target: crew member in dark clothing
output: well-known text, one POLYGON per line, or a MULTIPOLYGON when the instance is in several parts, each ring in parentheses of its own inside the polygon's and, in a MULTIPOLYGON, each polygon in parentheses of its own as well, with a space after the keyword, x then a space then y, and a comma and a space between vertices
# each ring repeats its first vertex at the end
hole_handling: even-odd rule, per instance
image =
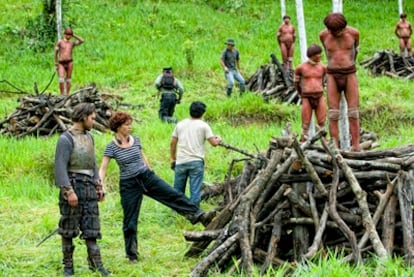
POLYGON ((184 90, 183 86, 179 79, 175 78, 172 67, 165 67, 160 75, 156 79, 154 84, 157 89, 161 95, 159 114, 160 120, 171 123, 176 123, 176 120, 173 116, 175 109, 175 105, 180 103, 184 90))
POLYGON ((95 107, 92 103, 80 103, 73 110, 72 116, 73 126, 59 137, 56 148, 54 169, 56 185, 60 188, 59 205, 61 215, 58 232, 62 238, 62 245, 64 272, 64 276, 69 276, 74 275, 73 262, 73 253, 74 251, 73 238, 78 236, 81 230, 80 238, 85 240, 87 247, 89 268, 94 271, 97 271, 106 276, 110 274, 103 266, 101 258, 100 250, 97 244, 96 240, 101 238, 98 202, 104 200, 105 193, 99 178, 95 155, 93 138, 88 131, 93 127, 96 116, 95 107))
POLYGON ((117 112, 109 119, 110 128, 115 134, 114 138, 107 146, 104 152, 99 174, 103 181, 105 178, 107 167, 112 158, 116 161, 119 167, 120 175, 120 189, 121 203, 123 211, 123 231, 126 255, 131 263, 137 263, 139 254, 137 250, 138 246, 137 238, 138 226, 138 219, 144 194, 174 210, 194 224, 199 222, 206 226, 210 222, 215 214, 214 212, 206 213, 200 209, 181 192, 176 190, 159 177, 151 170, 147 160, 143 152, 140 139, 136 136, 131 135, 132 116, 124 112, 117 112))

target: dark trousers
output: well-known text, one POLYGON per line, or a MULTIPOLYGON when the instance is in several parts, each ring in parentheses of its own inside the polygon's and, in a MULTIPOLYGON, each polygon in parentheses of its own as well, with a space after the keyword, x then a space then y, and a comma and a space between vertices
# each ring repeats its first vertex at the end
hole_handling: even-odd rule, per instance
POLYGON ((172 117, 174 113, 176 104, 176 97, 175 93, 163 93, 161 97, 160 103, 159 116, 161 120, 163 120, 167 117, 172 117))
POLYGON ((167 206, 190 220, 196 218, 203 213, 203 212, 182 193, 177 191, 167 183, 159 177, 149 170, 133 178, 120 180, 120 187, 121 203, 124 215, 123 222, 123 231, 125 243, 125 249, 127 257, 131 259, 136 259, 138 256, 137 247, 138 249, 137 236, 137 227, 141 204, 142 204, 143 195, 146 195, 167 206))

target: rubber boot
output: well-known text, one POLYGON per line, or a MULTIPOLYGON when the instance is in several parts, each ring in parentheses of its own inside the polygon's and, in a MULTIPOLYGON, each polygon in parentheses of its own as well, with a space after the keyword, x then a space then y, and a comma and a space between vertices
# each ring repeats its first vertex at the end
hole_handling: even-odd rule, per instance
POLYGON ((227 88, 226 92, 228 97, 230 97, 232 93, 232 88, 227 88))
POLYGON ((240 96, 242 96, 244 94, 245 90, 245 85, 240 85, 240 96))
POLYGON ((87 258, 90 270, 99 272, 100 273, 105 276, 109 276, 110 274, 110 272, 105 269, 102 262, 101 258, 100 249, 98 245, 94 245, 87 248, 88 254, 88 258, 87 258))
POLYGON ((63 276, 65 277, 72 276, 74 275, 73 260, 73 256, 74 248, 76 248, 72 245, 64 245, 63 247, 62 245, 63 259, 62 261, 64 266, 63 271, 63 276))

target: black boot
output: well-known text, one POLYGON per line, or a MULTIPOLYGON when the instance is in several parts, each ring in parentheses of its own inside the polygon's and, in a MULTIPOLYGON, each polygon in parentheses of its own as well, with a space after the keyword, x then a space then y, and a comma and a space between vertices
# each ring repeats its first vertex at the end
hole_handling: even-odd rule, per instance
POLYGON ((230 97, 232 93, 232 88, 227 88, 226 93, 228 97, 230 97))
POLYGON ((93 271, 97 271, 103 275, 105 276, 109 276, 110 274, 110 272, 105 269, 102 262, 101 257, 100 250, 99 246, 95 245, 87 248, 88 254, 88 258, 87 258, 89 266, 89 269, 93 271))
POLYGON ((62 260, 64 267, 63 277, 73 276, 74 275, 73 262, 73 256, 74 248, 76 248, 72 245, 63 245, 62 248, 63 256, 63 260, 62 260))

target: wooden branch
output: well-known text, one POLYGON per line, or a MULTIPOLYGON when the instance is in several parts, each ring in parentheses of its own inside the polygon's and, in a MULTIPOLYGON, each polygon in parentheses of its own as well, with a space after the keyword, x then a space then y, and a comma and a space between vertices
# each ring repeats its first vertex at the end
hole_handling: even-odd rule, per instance
POLYGON ((338 152, 336 155, 336 159, 344 174, 349 182, 358 202, 359 206, 362 211, 362 217, 366 230, 370 233, 369 237, 375 251, 378 256, 382 259, 386 258, 387 254, 385 249, 383 245, 375 228, 375 225, 372 219, 368 206, 366 198, 366 192, 362 190, 357 180, 348 166, 344 161, 341 155, 338 152))

